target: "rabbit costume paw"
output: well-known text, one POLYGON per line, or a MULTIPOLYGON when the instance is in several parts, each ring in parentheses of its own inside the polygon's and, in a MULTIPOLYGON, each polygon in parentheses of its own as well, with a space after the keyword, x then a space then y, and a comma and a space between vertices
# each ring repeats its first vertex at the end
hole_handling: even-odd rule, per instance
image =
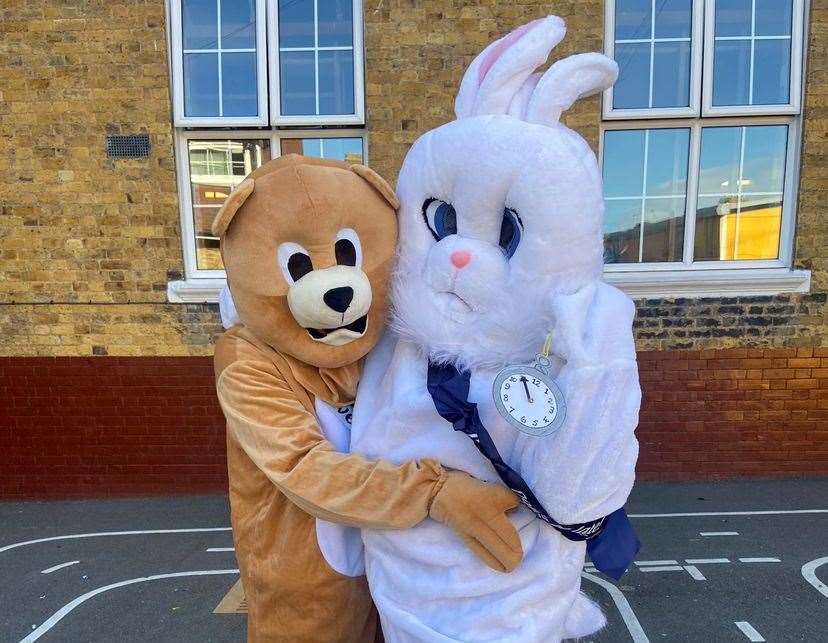
MULTIPOLYGON (((580 97, 606 89, 617 78, 617 64, 600 54, 579 54, 556 62, 543 74, 534 73, 566 33, 562 19, 552 15, 525 25, 487 47, 467 69, 456 99, 456 120, 424 134, 409 151, 400 174, 397 192, 401 203, 399 265, 393 290, 394 327, 368 358, 354 412, 351 449, 368 457, 399 461, 430 456, 483 480, 499 482, 499 474, 470 438, 439 415, 427 384, 430 369, 441 363, 469 372, 467 402, 473 404, 504 462, 524 479, 552 518, 566 524, 593 522, 621 508, 632 487, 638 446, 634 435, 640 398, 632 332, 633 302, 601 280, 603 199, 600 174, 594 154, 582 138, 559 122, 561 114, 580 97), (494 380, 505 365, 531 363, 552 331, 551 372, 566 399, 566 419, 557 431, 540 438, 518 430, 498 413, 492 394, 494 380)), ((579 592, 586 546, 569 539, 524 508, 510 515, 520 534, 526 557, 512 573, 498 573, 481 564, 446 527, 430 519, 407 531, 363 529, 367 577, 389 641, 476 641, 549 642, 588 634, 604 626, 602 612, 579 592)))

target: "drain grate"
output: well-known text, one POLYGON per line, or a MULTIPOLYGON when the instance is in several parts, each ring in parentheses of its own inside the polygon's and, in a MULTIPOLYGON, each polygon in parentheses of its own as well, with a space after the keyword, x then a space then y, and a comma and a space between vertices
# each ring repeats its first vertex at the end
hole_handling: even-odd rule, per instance
POLYGON ((150 139, 148 134, 134 134, 130 135, 108 135, 106 138, 106 144, 107 156, 110 158, 148 158, 150 154, 150 139))

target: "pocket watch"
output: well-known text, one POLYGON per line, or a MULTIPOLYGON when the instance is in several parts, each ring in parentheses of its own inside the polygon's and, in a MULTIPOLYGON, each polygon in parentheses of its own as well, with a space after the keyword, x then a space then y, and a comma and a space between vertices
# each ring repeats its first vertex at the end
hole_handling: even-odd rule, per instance
POLYGON ((538 354, 534 362, 528 365, 511 365, 502 369, 495 378, 492 391, 495 405, 501 416, 511 425, 523 433, 537 437, 549 435, 562 426, 566 415, 566 404, 564 396, 560 388, 549 374, 551 363, 547 355, 538 354))

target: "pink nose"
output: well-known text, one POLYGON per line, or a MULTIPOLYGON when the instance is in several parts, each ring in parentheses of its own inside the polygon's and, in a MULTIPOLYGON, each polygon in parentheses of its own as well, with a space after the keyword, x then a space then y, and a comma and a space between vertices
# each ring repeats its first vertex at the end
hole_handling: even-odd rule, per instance
POLYGON ((458 269, 462 269, 471 262, 472 256, 470 252, 463 250, 455 251, 451 253, 450 257, 451 263, 458 269))

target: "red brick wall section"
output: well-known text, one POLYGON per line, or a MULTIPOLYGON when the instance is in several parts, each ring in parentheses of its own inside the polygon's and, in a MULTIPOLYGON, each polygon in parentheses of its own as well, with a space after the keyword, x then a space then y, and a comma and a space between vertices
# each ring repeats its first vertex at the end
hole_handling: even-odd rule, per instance
POLYGON ((638 468, 640 478, 680 480, 751 476, 793 476, 828 473, 828 348, 785 348, 781 349, 739 349, 638 353, 640 376, 644 398, 637 434, 641 444, 638 468))
MULTIPOLYGON (((0 358, 0 499, 96 497, 226 491, 224 420, 215 397, 211 358, 196 357, 147 358, 142 357, 0 358)), ((740 349, 638 353, 644 400, 638 434, 641 445, 638 473, 641 479, 703 479, 746 476, 792 476, 828 473, 828 349, 740 349)))
POLYGON ((195 357, 154 358, 132 357, 46 358, 0 357, 0 499, 97 497, 227 491, 223 416, 216 399, 211 358, 195 357))

